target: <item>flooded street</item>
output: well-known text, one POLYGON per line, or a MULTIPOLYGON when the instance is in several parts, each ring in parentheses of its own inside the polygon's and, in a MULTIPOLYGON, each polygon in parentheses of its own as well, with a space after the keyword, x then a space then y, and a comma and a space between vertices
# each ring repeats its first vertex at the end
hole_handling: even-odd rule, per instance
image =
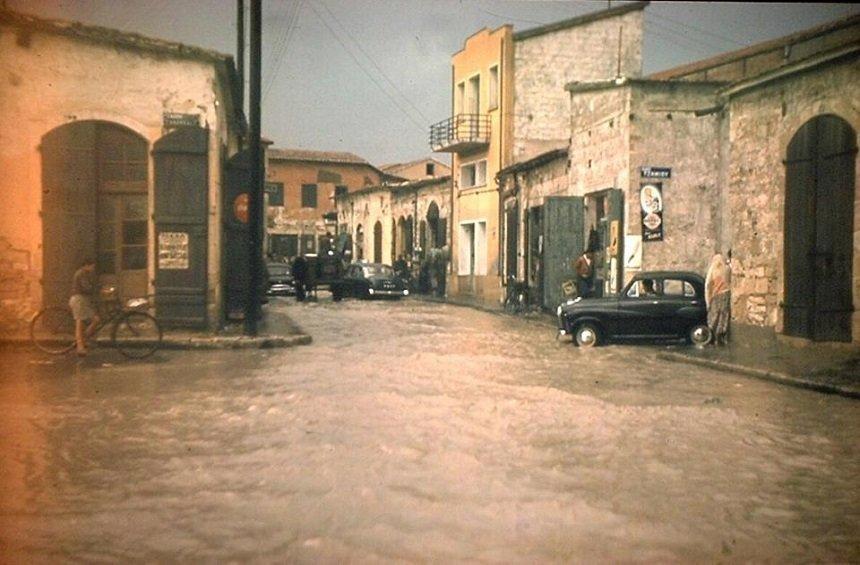
POLYGON ((289 349, 161 352, 146 362, 124 363, 114 351, 97 351, 81 363, 70 357, 54 359, 23 351, 3 350, 0 389, 0 562, 100 561, 438 561, 535 562, 580 561, 854 561, 860 559, 860 406, 859 402, 655 359, 658 346, 608 346, 586 351, 556 340, 545 320, 518 318, 422 301, 332 303, 326 296, 317 303, 273 302, 268 308, 283 309, 315 339, 313 345, 289 349))

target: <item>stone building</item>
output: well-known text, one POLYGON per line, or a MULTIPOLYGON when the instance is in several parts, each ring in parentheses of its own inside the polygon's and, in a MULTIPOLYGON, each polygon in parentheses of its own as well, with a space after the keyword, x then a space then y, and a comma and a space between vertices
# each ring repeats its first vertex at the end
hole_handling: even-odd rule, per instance
POLYGON ((642 10, 648 2, 635 2, 520 32, 507 25, 493 30, 483 29, 466 39, 464 48, 452 56, 452 117, 430 127, 432 150, 452 153, 452 271, 448 279, 451 296, 489 305, 498 304, 503 296, 501 226, 503 222, 500 190, 494 180, 500 170, 566 143, 570 134, 565 118, 569 113, 564 85, 571 81, 606 80, 620 75, 638 77, 641 73, 642 10))
POLYGON ((340 195, 393 181, 403 181, 401 177, 386 173, 353 153, 271 148, 267 152, 267 253, 281 257, 292 257, 299 254, 317 254, 328 241, 326 234, 333 235, 337 229, 335 198, 340 195))
POLYGON ((222 160, 238 151, 246 127, 243 112, 234 104, 240 86, 231 57, 195 47, 89 25, 43 19, 0 8, 0 119, 4 125, 0 140, 0 187, 6 203, 0 229, 0 321, 3 332, 18 332, 41 306, 67 303, 72 275, 84 257, 96 258, 100 284, 114 286, 122 297, 155 293, 159 317, 167 324, 215 328, 223 320, 222 217, 222 160))
POLYGON ((351 234, 354 260, 389 264, 402 255, 408 262, 418 265, 433 249, 440 250, 445 249, 449 241, 450 195, 451 177, 440 177, 405 182, 384 186, 373 186, 337 196, 338 233, 351 234))
POLYGON ((450 176, 451 170, 448 165, 434 158, 425 158, 403 163, 397 163, 380 166, 381 170, 388 174, 400 177, 407 180, 419 180, 429 178, 436 178, 446 176, 450 176))
POLYGON ((613 292, 639 269, 682 269, 703 272, 714 251, 732 252, 734 273, 732 288, 734 322, 770 328, 781 334, 812 340, 860 342, 860 318, 856 313, 860 288, 860 235, 857 183, 857 137, 860 102, 860 17, 854 17, 643 78, 621 76, 608 80, 569 82, 570 109, 566 191, 558 186, 563 160, 560 152, 548 152, 505 168, 499 173, 512 240, 506 238, 504 264, 510 273, 534 283, 533 253, 539 252, 544 287, 548 276, 564 279, 567 259, 589 247, 597 251, 602 291, 613 292), (535 241, 526 234, 542 219, 541 234, 553 233, 547 222, 560 222, 568 234, 558 251, 549 240, 535 241))

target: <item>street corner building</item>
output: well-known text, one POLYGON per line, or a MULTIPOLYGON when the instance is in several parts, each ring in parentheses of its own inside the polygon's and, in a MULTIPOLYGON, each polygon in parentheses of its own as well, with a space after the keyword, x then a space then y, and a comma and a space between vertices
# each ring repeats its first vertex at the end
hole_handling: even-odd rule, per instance
POLYGON ((803 340, 860 342, 860 195, 857 190, 857 132, 860 125, 860 16, 849 17, 791 35, 648 76, 642 76, 643 13, 648 2, 633 3, 514 34, 506 25, 494 31, 482 30, 466 40, 466 48, 453 56, 453 118, 431 127, 431 146, 454 154, 452 295, 477 296, 489 305, 502 299, 504 283, 512 277, 528 283, 533 303, 554 309, 574 275, 572 261, 586 249, 595 252, 596 293, 611 295, 641 270, 683 270, 704 273, 713 253, 732 251, 732 320, 803 340), (565 68, 551 53, 570 52, 565 68), (548 60, 554 65, 552 72, 540 70, 548 60))
POLYGON ((100 285, 115 287, 122 298, 155 294, 158 318, 166 324, 215 329, 223 319, 222 216, 234 211, 223 203, 226 160, 240 150, 247 125, 239 103, 241 85, 231 57, 199 48, 78 23, 42 19, 0 9, 0 67, 3 71, 0 93, 0 119, 5 125, 0 142, 0 189, 7 198, 0 229, 0 276, 3 282, 0 303, 0 332, 20 332, 38 308, 67 303, 73 273, 85 257, 96 258, 100 285))

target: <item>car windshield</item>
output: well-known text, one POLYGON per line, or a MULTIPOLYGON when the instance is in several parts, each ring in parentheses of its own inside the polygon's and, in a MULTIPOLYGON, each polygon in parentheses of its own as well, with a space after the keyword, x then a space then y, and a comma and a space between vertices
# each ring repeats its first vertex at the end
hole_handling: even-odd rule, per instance
POLYGON ((289 266, 285 264, 272 264, 268 264, 268 269, 270 276, 281 276, 289 273, 289 266))
POLYGON ((363 267, 363 273, 365 277, 377 277, 375 276, 393 277, 394 273, 393 269, 389 266, 385 265, 367 265, 363 267))

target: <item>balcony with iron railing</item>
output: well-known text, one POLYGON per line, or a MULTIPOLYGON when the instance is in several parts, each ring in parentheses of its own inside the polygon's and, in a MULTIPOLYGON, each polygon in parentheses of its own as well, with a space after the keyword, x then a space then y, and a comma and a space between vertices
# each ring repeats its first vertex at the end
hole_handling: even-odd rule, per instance
POLYGON ((432 125, 430 129, 430 144, 433 151, 440 152, 460 153, 484 149, 490 144, 490 119, 488 115, 478 114, 456 114, 450 118, 432 125))

